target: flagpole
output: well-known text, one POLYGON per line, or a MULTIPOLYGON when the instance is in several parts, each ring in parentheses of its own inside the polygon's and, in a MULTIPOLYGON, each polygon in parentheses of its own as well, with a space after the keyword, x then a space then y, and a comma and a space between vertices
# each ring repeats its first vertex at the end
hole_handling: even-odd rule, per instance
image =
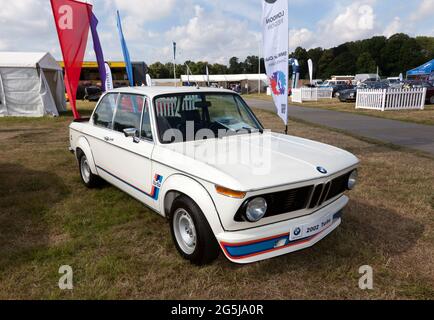
POLYGON ((173 41, 173 46, 174 60, 173 64, 174 78, 174 83, 175 87, 177 87, 176 74, 176 42, 173 41))
POLYGON ((261 73, 261 42, 259 39, 259 43, 258 60, 258 93, 260 96, 261 92, 261 81, 260 77, 261 73))

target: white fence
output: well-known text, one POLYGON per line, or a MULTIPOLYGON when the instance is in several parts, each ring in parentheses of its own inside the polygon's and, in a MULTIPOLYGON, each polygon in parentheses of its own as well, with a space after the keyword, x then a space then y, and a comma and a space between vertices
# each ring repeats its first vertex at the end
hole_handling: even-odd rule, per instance
POLYGON ((317 101, 320 99, 332 99, 333 93, 333 89, 331 88, 298 88, 296 89, 292 89, 292 97, 291 95, 292 102, 302 103, 304 101, 317 101))
POLYGON ((414 88, 412 89, 357 89, 356 109, 365 109, 386 111, 389 110, 403 110, 414 109, 423 110, 424 108, 427 88, 414 88))

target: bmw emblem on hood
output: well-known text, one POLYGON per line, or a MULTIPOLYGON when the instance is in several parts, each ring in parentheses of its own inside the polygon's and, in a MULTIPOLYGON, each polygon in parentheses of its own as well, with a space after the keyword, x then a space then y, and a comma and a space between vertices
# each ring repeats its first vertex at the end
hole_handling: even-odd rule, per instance
POLYGON ((325 168, 321 167, 317 167, 317 169, 319 172, 323 174, 327 174, 328 172, 325 168))

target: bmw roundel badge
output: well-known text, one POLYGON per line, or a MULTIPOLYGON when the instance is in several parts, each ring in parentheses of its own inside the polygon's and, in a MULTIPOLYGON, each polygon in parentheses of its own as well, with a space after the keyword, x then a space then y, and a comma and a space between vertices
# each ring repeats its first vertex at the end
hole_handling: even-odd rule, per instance
POLYGON ((328 172, 325 168, 321 167, 317 167, 317 169, 319 172, 323 174, 327 174, 328 172))
POLYGON ((295 236, 299 236, 301 234, 301 230, 299 227, 294 230, 294 234, 295 236))

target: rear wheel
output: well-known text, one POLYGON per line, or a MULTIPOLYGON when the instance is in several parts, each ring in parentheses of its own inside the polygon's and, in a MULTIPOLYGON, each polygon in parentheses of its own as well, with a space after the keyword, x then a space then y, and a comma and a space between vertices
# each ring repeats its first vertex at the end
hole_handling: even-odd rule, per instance
POLYGON ((211 263, 218 257, 220 250, 212 230, 202 212, 195 202, 186 196, 180 196, 173 202, 170 218, 170 224, 172 237, 178 251, 184 259, 188 260, 192 263, 198 265, 203 265, 211 263))
POLYGON ((430 97, 430 104, 434 104, 434 95, 430 97))
POLYGON ((94 188, 98 186, 100 182, 100 181, 99 177, 93 174, 90 167, 89 162, 85 154, 81 154, 79 158, 79 169, 81 178, 86 187, 90 188, 94 188))

